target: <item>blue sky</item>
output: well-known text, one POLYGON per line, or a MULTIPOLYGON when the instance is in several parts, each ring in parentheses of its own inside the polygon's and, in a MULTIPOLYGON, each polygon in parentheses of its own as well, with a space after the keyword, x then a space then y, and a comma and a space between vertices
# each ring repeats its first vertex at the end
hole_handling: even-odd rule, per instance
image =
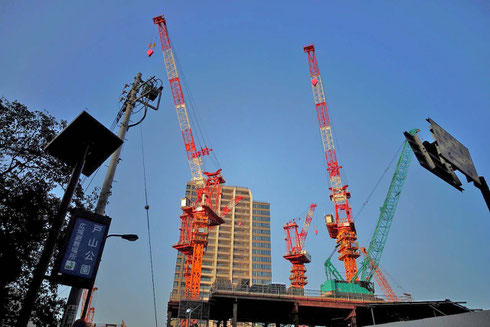
MULTIPOLYGON (((154 75, 164 80, 165 92, 159 112, 150 112, 143 126, 160 327, 164 323, 165 307, 171 289, 176 252, 170 247, 177 240, 179 203, 190 175, 163 64, 154 15, 165 14, 170 36, 201 119, 200 124, 216 154, 228 184, 250 187, 255 199, 271 202, 273 281, 286 284, 290 266, 281 256, 285 250, 282 224, 307 210, 309 203, 319 204, 312 224, 319 227, 318 237, 311 233, 305 243, 314 260, 308 266, 309 288, 317 289, 324 280, 323 263, 334 245, 320 217, 334 209, 328 198, 328 182, 303 45, 315 43, 345 181, 352 194, 352 205, 355 216, 403 140, 402 132, 417 127, 423 139, 432 140, 425 119, 429 116, 469 148, 478 173, 490 179, 489 130, 490 46, 490 5, 484 1, 383 1, 363 2, 285 1, 209 2, 185 1, 104 1, 78 2, 54 1, 43 3, 24 1, 0 2, 0 69, 0 96, 26 104, 31 109, 45 109, 58 118, 71 120, 85 108, 108 127, 116 116, 122 85, 132 81, 138 70, 147 78, 154 75), (150 59, 146 56, 147 44, 157 42, 156 52, 150 59)), ((417 165, 413 160, 380 265, 417 300, 447 299, 467 302, 471 308, 489 308, 490 216, 478 190, 466 182, 462 194, 417 165)), ((112 232, 140 234, 140 240, 134 244, 113 238, 107 243, 97 281, 95 322, 117 322, 124 319, 129 326, 153 326, 153 310, 145 216, 140 130, 138 126, 128 133, 107 214, 113 217, 112 232)), ((391 178, 391 169, 357 220, 359 243, 367 245, 391 178)), ((91 186, 101 185, 105 171, 100 171, 91 186)), ((217 169, 212 160, 206 169, 217 169)))

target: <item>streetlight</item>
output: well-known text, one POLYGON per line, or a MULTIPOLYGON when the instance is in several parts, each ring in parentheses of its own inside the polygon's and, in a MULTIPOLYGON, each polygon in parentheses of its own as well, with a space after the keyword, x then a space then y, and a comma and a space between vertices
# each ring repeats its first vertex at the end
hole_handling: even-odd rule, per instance
MULTIPOLYGON (((123 239, 127 240, 131 242, 138 240, 138 235, 134 234, 110 234, 106 236, 106 239, 110 237, 119 237, 123 239)), ((85 318, 88 307, 88 303, 87 302, 90 298, 92 294, 93 288, 88 289, 87 298, 82 308, 82 312, 81 319, 84 320, 85 318)))
POLYGON ((134 234, 109 234, 111 235, 107 235, 106 238, 113 237, 119 237, 129 241, 133 242, 139 239, 138 235, 134 234))
POLYGON ((189 327, 190 325, 190 321, 192 313, 202 305, 200 304, 195 307, 193 308, 188 308, 186 309, 187 319, 187 326, 189 327))

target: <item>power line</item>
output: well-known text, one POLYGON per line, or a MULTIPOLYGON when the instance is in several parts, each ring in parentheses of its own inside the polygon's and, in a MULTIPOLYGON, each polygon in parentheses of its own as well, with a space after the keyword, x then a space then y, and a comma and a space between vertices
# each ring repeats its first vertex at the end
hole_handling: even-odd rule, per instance
POLYGON ((147 228, 148 240, 150 259, 151 276, 153 296, 154 312, 155 323, 155 327, 158 327, 157 308, 156 301, 154 276, 153 259, 151 241, 151 232, 149 212, 148 197, 147 187, 146 172, 144 152, 144 147, 143 136, 142 125, 140 125, 141 145, 142 160, 143 172, 144 185, 145 203, 146 216, 147 228))

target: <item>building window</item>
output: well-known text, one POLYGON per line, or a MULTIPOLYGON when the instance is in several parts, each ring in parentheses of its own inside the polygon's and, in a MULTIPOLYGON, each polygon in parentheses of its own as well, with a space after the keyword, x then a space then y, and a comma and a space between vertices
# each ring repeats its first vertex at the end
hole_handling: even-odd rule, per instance
POLYGON ((271 251, 269 250, 263 250, 253 249, 252 252, 254 254, 269 255, 271 254, 271 251))
POLYGON ((272 277, 272 273, 270 272, 253 271, 252 274, 252 276, 257 277, 272 277))
POLYGON ((271 246, 271 244, 270 243, 254 242, 253 241, 253 246, 255 247, 266 248, 270 248, 271 246))
POLYGON ((271 262, 271 258, 269 257, 261 257, 253 256, 253 258, 252 258, 254 262, 271 262))
POLYGON ((253 210, 253 214, 258 214, 265 215, 269 216, 270 215, 270 211, 258 210, 253 210))
POLYGON ((269 264, 252 264, 252 268, 255 269, 271 270, 271 265, 269 264))
POLYGON ((254 234, 253 239, 253 240, 260 241, 269 241, 270 243, 270 237, 268 236, 255 236, 254 234))
POLYGON ((253 229, 253 233, 256 234, 269 234, 270 236, 270 229, 263 230, 259 229, 253 229))
POLYGON ((253 278, 252 283, 255 284, 266 285, 271 283, 271 281, 270 280, 254 279, 253 278))
POLYGON ((257 227, 270 228, 270 224, 268 223, 263 223, 253 222, 253 227, 257 227))
POLYGON ((253 205, 253 209, 254 208, 269 209, 270 207, 270 205, 266 204, 258 204, 254 203, 253 205))
POLYGON ((264 221, 268 222, 270 221, 270 217, 265 217, 253 216, 253 220, 260 221, 264 221))

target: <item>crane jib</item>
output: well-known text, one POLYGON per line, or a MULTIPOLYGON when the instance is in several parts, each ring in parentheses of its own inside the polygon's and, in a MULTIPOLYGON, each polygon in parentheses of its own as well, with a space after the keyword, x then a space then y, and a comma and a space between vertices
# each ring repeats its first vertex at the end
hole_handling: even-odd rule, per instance
POLYGON ((336 239, 338 245, 339 259, 344 262, 346 274, 349 281, 357 274, 357 267, 356 260, 359 255, 357 241, 357 235, 352 218, 352 211, 349 202, 350 194, 342 183, 339 171, 341 167, 338 164, 331 127, 331 122, 328 113, 323 85, 315 53, 314 45, 309 45, 304 47, 304 52, 307 54, 311 80, 311 84, 316 111, 319 124, 321 137, 323 148, 326 158, 327 166, 330 182, 330 188, 331 192, 330 199, 334 202, 335 212, 335 221, 330 220, 326 222, 330 237, 336 239))

